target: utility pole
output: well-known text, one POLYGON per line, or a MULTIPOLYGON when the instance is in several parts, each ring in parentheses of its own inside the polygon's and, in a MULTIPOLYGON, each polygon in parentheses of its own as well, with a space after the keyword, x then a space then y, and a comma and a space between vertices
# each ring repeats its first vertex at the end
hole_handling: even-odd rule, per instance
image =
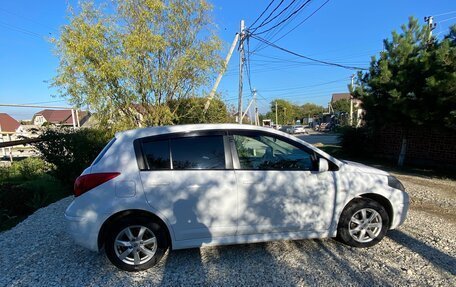
POLYGON ((255 125, 257 126, 259 125, 259 121, 258 110, 256 98, 257 91, 254 88, 253 92, 254 108, 255 125))
POLYGON ((276 126, 276 130, 278 127, 278 110, 277 99, 275 102, 275 114, 276 120, 275 124, 276 126))
POLYGON ((431 40, 432 36, 432 32, 436 27, 437 25, 438 24, 433 22, 433 16, 426 16, 428 17, 424 17, 424 21, 427 22, 429 29, 429 40, 431 40))
MULTIPOLYGON (((353 97, 354 96, 350 95, 350 112, 349 123, 351 127, 353 124, 353 97)), ((353 74, 351 78, 351 87, 353 91, 354 85, 354 79, 355 75, 353 74)))
POLYGON ((240 25, 240 34, 239 55, 239 88, 238 109, 238 114, 239 124, 242 124, 242 117, 243 119, 242 112, 242 100, 243 80, 243 75, 244 55, 244 51, 245 25, 244 20, 241 20, 240 25))
MULTIPOLYGON (((237 32, 233 41, 229 51, 225 59, 224 65, 223 66, 218 76, 210 93, 207 99, 204 109, 204 113, 206 113, 209 107, 211 102, 215 95, 216 91, 224 73, 225 73, 234 50, 239 39, 239 35, 237 32)), ((87 110, 89 110, 88 107, 87 110)))

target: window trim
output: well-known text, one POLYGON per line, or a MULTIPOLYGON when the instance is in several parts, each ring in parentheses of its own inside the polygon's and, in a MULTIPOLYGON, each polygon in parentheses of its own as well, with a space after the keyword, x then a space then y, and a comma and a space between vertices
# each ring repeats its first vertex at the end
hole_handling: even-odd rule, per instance
POLYGON ((233 157, 233 161, 234 169, 240 171, 285 171, 308 172, 318 172, 318 170, 310 169, 312 170, 286 169, 245 169, 241 168, 239 159, 234 140, 234 135, 247 136, 251 137, 262 136, 266 136, 276 138, 285 142, 312 155, 316 156, 316 159, 323 158, 327 160, 329 164, 329 171, 336 171, 340 169, 335 163, 308 147, 298 142, 283 136, 274 133, 270 133, 262 131, 258 131, 244 130, 240 129, 238 130, 234 129, 228 131, 230 139, 231 149, 233 157))
POLYGON ((187 132, 180 132, 156 135, 135 139, 133 143, 136 157, 137 164, 140 171, 147 171, 151 172, 156 171, 188 171, 209 170, 218 171, 229 170, 233 170, 233 160, 232 153, 228 139, 226 130, 220 130, 207 130, 187 132), (225 163, 225 169, 173 169, 173 161, 172 156, 171 145, 170 141, 175 138, 196 137, 203 137, 206 136, 222 136, 223 143, 224 147, 225 163), (142 145, 145 143, 153 141, 159 141, 162 140, 168 140, 168 147, 170 155, 170 169, 150 169, 147 162, 142 145))

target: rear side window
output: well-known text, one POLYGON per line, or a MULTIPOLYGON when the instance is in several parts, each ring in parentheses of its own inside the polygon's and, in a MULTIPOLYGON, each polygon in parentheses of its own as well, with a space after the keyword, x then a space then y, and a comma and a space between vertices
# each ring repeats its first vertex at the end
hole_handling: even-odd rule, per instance
POLYGON ((149 169, 153 170, 166 169, 170 169, 170 159, 169 144, 169 140, 163 140, 159 141, 144 142, 142 146, 145 158, 147 162, 149 169))
POLYGON ((199 136, 195 137, 189 137, 175 138, 170 140, 173 169, 177 170, 196 169, 225 169, 225 160, 223 136, 199 136))

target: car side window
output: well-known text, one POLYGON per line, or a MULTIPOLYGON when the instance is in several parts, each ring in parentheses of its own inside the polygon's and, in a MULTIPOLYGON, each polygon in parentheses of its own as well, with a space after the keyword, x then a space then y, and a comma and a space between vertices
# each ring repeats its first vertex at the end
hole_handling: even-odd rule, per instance
POLYGON ((143 152, 149 168, 151 170, 157 170, 170 169, 171 167, 170 163, 169 140, 159 140, 157 141, 144 142, 142 145, 143 152))
POLYGON ((311 154, 293 145, 274 137, 261 135, 255 136, 234 135, 234 141, 240 164, 240 169, 255 170, 314 170, 314 163, 311 154))
POLYGON ((173 170, 200 169, 225 169, 225 158, 223 136, 218 135, 216 136, 200 136, 176 138, 170 140, 171 153, 173 166, 173 170))

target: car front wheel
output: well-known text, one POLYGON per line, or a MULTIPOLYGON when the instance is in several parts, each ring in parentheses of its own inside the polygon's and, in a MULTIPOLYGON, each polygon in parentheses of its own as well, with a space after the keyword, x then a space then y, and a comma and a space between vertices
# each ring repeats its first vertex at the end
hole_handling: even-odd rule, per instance
POLYGON ((377 202, 373 200, 365 198, 354 198, 344 209, 339 220, 337 238, 344 243, 350 246, 357 247, 369 247, 374 245, 381 241, 385 235, 389 227, 389 217, 384 207, 377 202))
POLYGON ((158 224, 147 218, 132 218, 121 219, 116 222, 108 233, 105 246, 107 258, 117 267, 126 271, 138 271, 145 270, 157 264, 163 256, 167 249, 169 244, 164 229, 158 224))

